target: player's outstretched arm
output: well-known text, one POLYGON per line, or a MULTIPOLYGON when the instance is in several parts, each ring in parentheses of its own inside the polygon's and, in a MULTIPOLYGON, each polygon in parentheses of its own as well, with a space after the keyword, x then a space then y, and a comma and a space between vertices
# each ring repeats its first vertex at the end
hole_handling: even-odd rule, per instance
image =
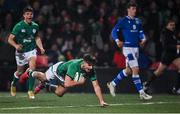
POLYGON ((73 80, 67 75, 66 74, 65 79, 64 86, 68 88, 69 87, 71 87, 84 84, 85 80, 84 78, 79 81, 78 82, 73 80))
POLYGON ((107 106, 108 105, 104 100, 101 90, 100 86, 99 85, 97 80, 93 81, 92 82, 94 89, 96 95, 98 99, 101 106, 107 106))
POLYGON ((20 51, 22 49, 22 45, 21 44, 17 44, 14 39, 15 39, 15 35, 11 34, 10 34, 8 38, 8 43, 14 47, 17 51, 20 51))

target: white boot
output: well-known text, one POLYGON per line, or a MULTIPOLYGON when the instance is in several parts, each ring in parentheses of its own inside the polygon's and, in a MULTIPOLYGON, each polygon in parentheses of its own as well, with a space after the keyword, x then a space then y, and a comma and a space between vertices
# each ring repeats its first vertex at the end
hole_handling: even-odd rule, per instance
POLYGON ((115 89, 115 85, 114 87, 110 81, 109 83, 108 81, 107 86, 109 89, 111 96, 115 97, 116 96, 115 91, 116 87, 115 89))
POLYGON ((151 96, 147 94, 143 91, 143 92, 140 93, 140 99, 143 100, 148 100, 152 99, 152 96, 151 96))

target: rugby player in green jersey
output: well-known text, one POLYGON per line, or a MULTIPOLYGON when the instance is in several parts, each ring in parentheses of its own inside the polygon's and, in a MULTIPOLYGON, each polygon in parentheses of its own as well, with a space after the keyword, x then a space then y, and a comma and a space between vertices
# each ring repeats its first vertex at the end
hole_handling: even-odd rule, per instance
MULTIPOLYGON (((33 9, 29 6, 23 9, 23 20, 17 23, 14 27, 8 39, 9 44, 13 46, 16 50, 15 55, 17 65, 17 69, 15 73, 14 72, 13 80, 11 84, 11 95, 14 96, 16 95, 16 84, 19 79, 19 78, 21 75, 26 69, 25 70, 25 65, 28 64, 29 66, 28 70, 34 70, 36 66, 36 59, 37 53, 36 55, 37 50, 36 49, 36 45, 40 50, 43 55, 45 51, 42 44, 40 37, 38 36, 38 32, 39 28, 38 24, 32 21, 33 17, 33 9)), ((28 91, 28 95, 30 99, 35 99, 33 91, 34 79, 30 74, 28 78, 29 84, 28 91)))
POLYGON ((81 59, 75 59, 65 62, 59 62, 53 65, 44 73, 36 71, 30 71, 29 73, 34 77, 42 81, 41 85, 40 83, 35 89, 35 93, 39 92, 42 87, 43 83, 45 83, 49 85, 50 90, 56 94, 57 96, 62 97, 67 90, 69 88, 75 86, 84 84, 86 79, 89 78, 91 81, 96 95, 98 99, 101 106, 106 106, 107 104, 104 100, 101 90, 96 77, 96 73, 94 67, 95 61, 96 61, 95 57, 89 54, 85 54, 83 58, 81 59), (56 84, 54 85, 49 83, 50 80, 54 80, 57 79, 58 81, 56 86, 56 84))

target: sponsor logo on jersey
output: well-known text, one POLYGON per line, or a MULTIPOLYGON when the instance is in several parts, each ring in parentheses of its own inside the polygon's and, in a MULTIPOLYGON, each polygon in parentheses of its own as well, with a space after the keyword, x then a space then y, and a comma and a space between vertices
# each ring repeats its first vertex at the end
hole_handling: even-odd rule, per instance
POLYGON ((134 25, 136 24, 132 25, 132 30, 129 31, 131 32, 138 32, 136 25, 134 25))
POLYGON ((34 29, 31 31, 35 34, 36 33, 36 29, 34 29))
POLYGON ((23 42, 24 43, 28 42, 29 44, 31 41, 31 39, 24 39, 23 42))
POLYGON ((139 24, 139 22, 140 21, 136 20, 136 24, 139 24))
POLYGON ((136 25, 133 25, 133 29, 135 30, 136 29, 136 25))
POLYGON ((138 30, 136 29, 134 30, 130 30, 130 32, 138 32, 138 30))
POLYGON ((21 32, 26 32, 25 29, 21 29, 21 32))

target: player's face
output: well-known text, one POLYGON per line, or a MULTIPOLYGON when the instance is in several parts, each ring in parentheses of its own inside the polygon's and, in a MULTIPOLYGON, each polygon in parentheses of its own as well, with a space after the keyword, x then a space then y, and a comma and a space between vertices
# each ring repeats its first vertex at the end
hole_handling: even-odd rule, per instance
POLYGON ((127 9, 128 11, 128 16, 133 17, 136 15, 136 7, 131 7, 127 9))
POLYGON ((87 72, 90 72, 92 70, 93 66, 85 61, 84 60, 83 69, 84 70, 87 72))
POLYGON ((171 30, 169 31, 174 31, 175 29, 175 22, 169 22, 167 26, 167 29, 171 30))
POLYGON ((32 22, 33 14, 32 12, 25 12, 23 15, 25 22, 30 23, 32 22))

